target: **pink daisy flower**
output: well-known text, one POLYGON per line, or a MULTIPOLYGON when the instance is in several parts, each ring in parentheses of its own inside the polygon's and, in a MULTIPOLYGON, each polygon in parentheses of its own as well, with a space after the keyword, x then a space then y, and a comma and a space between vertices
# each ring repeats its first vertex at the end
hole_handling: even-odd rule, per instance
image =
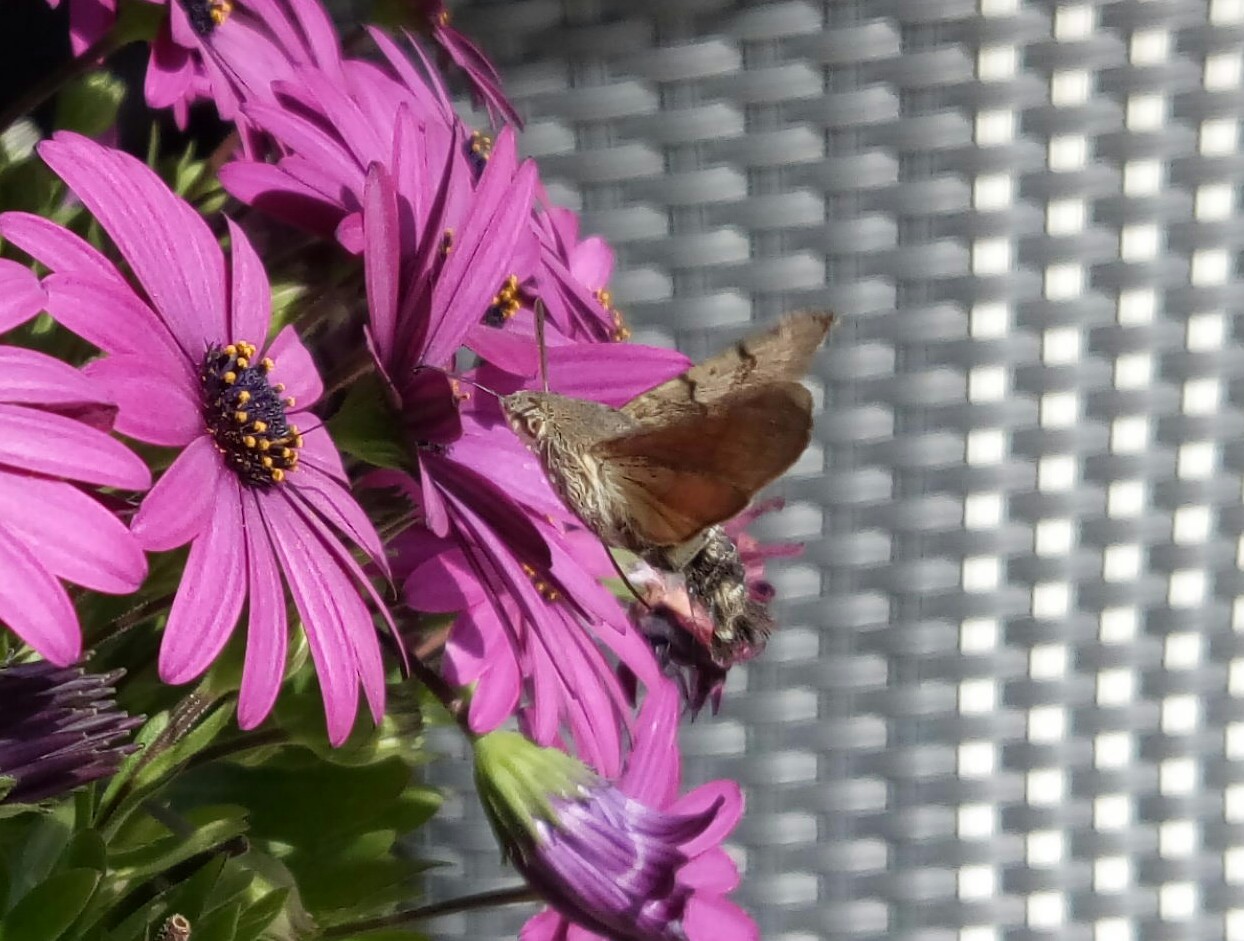
MULTIPOLYGON (((145 84, 146 101, 151 108, 172 108, 176 122, 184 127, 190 105, 201 98, 214 100, 222 118, 233 121, 241 98, 266 98, 272 81, 289 77, 297 66, 312 65, 331 73, 340 70, 340 43, 330 17, 318 0, 193 0, 147 0, 167 7, 168 15, 152 43, 145 84)), ((80 55, 105 38, 117 21, 117 0, 69 0, 71 45, 75 55, 80 55)), ((47 0, 53 8, 62 0, 47 0)))
POLYGON ((327 433, 309 409, 323 390, 307 349, 288 326, 269 342, 270 294, 266 273, 244 234, 230 222, 231 266, 203 219, 138 160, 69 133, 40 144, 40 154, 98 220, 128 265, 140 290, 130 286, 110 262, 76 236, 37 217, 13 214, 0 218, 0 232, 54 271, 44 282, 50 313, 109 354, 88 367, 119 402, 118 430, 139 440, 181 451, 140 506, 131 529, 147 551, 165 551, 190 543, 186 567, 165 627, 159 658, 159 675, 169 683, 185 683, 202 674, 221 651, 245 608, 248 643, 238 705, 239 725, 249 729, 267 717, 283 680, 287 649, 286 588, 300 615, 322 690, 331 741, 341 743, 354 725, 360 685, 377 721, 384 707, 384 672, 377 633, 363 591, 385 612, 342 535, 385 565, 379 537, 349 492, 341 460, 327 433))
POLYGON ((506 96, 501 78, 495 66, 472 39, 451 25, 451 15, 443 0, 415 0, 415 6, 424 23, 424 29, 448 59, 461 69, 471 85, 474 97, 485 105, 494 124, 498 124, 502 118, 522 129, 522 121, 513 105, 506 96))
MULTIPOLYGON (((534 167, 518 164, 512 135, 504 132, 466 201, 452 199, 453 179, 437 181, 443 190, 401 198, 387 170, 377 163, 369 171, 363 223, 371 338, 380 368, 390 382, 416 474, 378 474, 373 480, 401 487, 418 507, 422 529, 394 545, 408 600, 418 611, 459 611, 446 652, 447 678, 473 688, 469 718, 476 731, 494 728, 518 708, 525 727, 542 745, 558 741, 564 724, 580 752, 609 773, 620 759, 620 731, 629 719, 629 702, 598 642, 643 676, 658 678, 651 653, 600 580, 614 571, 597 539, 581 540, 578 522, 554 495, 536 459, 508 429, 494 400, 463 383, 456 388, 438 369, 451 369, 463 345, 488 361, 489 383, 513 388, 536 369, 532 338, 487 325, 487 311, 499 301, 493 292, 522 250, 534 185, 534 167)), ((626 399, 684 369, 687 360, 674 352, 647 348, 570 344, 563 339, 549 354, 559 390, 626 399)))
MULTIPOLYGON (((151 483, 146 464, 107 433, 115 408, 104 388, 67 364, 29 349, 0 345, 0 621, 50 662, 64 667, 81 654, 81 633, 77 615, 62 580, 108 594, 127 594, 139 588, 147 573, 146 559, 133 536, 111 512, 76 486, 74 482, 131 490, 145 490, 151 483)), ((0 260, 0 333, 19 325, 45 307, 45 294, 31 271, 11 261, 0 260)))

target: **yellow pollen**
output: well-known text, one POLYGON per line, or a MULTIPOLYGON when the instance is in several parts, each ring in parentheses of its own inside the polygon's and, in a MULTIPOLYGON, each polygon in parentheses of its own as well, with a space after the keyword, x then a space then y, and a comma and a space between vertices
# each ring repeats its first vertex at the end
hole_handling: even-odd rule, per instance
POLYGON ((243 437, 243 443, 246 448, 251 449, 255 449, 257 445, 257 439, 252 436, 248 435, 243 437))
POLYGON ((609 315, 614 327, 611 336, 612 340, 620 342, 630 338, 631 332, 625 323, 621 313, 612 304, 612 293, 605 288, 601 288, 594 292, 598 300, 609 315))
POLYGON ((260 420, 256 420, 251 427, 254 432, 261 434, 268 430, 268 424, 260 420))
POLYGON ((275 465, 271 457, 265 457, 261 459, 262 465, 266 468, 271 468, 275 465))
POLYGON ((222 378, 225 383, 231 385, 237 382, 237 374, 231 371, 223 374, 222 378))
POLYGON ((251 392, 242 389, 238 394, 238 398, 239 404, 247 404, 251 399, 251 392))
MULTIPOLYGON (((271 372, 275 367, 275 362, 269 357, 264 357, 260 364, 263 369, 267 372, 271 372)), ((283 391, 284 387, 283 385, 277 385, 277 391, 283 391)))
POLYGON ((295 406, 296 402, 296 398, 294 396, 290 396, 283 399, 284 404, 287 408, 291 408, 295 406))
POLYGON ((258 450, 262 452, 267 452, 272 447, 272 442, 267 439, 260 439, 258 442, 258 450))
POLYGON ((471 138, 471 152, 483 159, 487 160, 491 155, 493 147, 493 140, 490 136, 478 131, 473 131, 471 138))
POLYGON ((228 19, 233 10, 233 4, 232 0, 209 0, 210 14, 213 23, 218 27, 224 24, 228 19))
POLYGON ((249 419, 248 413, 244 411, 238 411, 234 413, 234 420, 239 424, 245 424, 249 419))
POLYGON ((238 351, 238 346, 235 344, 230 344, 225 346, 223 352, 228 356, 232 357, 237 355, 238 351))
POLYGON ((274 482, 279 483, 283 481, 285 477, 285 472, 281 469, 273 469, 271 472, 271 476, 274 482))

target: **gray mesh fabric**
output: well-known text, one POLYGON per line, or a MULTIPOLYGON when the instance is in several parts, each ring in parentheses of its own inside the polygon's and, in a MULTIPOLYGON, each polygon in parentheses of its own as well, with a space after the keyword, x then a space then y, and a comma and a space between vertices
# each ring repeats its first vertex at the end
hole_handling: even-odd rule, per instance
MULTIPOLYGON (((457 8, 457 24, 493 52, 530 126, 524 138, 559 201, 582 209, 585 230, 604 233, 620 251, 614 293, 645 341, 674 342, 698 356, 787 309, 832 307, 843 317, 811 380, 823 396, 814 446, 778 488, 790 504, 767 528, 771 536, 807 540, 806 556, 777 569, 782 628, 763 659, 733 675, 722 714, 687 731, 689 781, 732 775, 745 783, 750 809, 733 845, 746 876, 739 894, 769 939, 1207 939, 1244 936, 1244 731, 1240 553, 1244 359, 1238 349, 1240 220, 1243 0, 1091 0, 1079 4, 1009 0, 837 0, 767 3, 718 0, 482 0, 457 8)), ((430 878, 438 898, 507 881, 461 765, 442 764, 443 782, 464 794, 430 836, 450 866, 430 878)), ((443 937, 510 938, 524 913, 514 910, 438 922, 443 937)))

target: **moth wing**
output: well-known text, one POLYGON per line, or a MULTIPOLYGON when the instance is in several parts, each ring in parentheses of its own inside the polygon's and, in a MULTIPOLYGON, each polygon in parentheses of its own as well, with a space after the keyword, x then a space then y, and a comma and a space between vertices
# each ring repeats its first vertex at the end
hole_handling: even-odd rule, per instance
POLYGON ((623 406, 622 410, 641 423, 651 423, 694 415, 698 417, 706 406, 741 391, 746 387, 796 381, 805 374, 813 356, 835 320, 832 315, 824 312, 802 312, 787 316, 770 329, 747 337, 668 381, 640 395, 623 406))
POLYGON ((773 383, 720 399, 692 417, 632 432, 603 441, 592 449, 620 490, 636 535, 657 546, 683 543, 707 527, 723 521, 743 510, 757 491, 782 474, 797 459, 809 442, 812 422, 810 393, 797 382, 773 383))

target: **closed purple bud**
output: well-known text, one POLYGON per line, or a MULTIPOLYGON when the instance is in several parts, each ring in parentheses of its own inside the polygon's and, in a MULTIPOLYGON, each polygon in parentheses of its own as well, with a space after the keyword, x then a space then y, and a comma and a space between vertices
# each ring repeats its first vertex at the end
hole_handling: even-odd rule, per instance
POLYGON ((59 668, 45 661, 0 666, 0 803, 31 803, 62 795, 90 781, 112 775, 136 746, 129 744, 130 732, 143 721, 141 717, 130 717, 115 705, 113 685, 124 671, 91 675, 78 668, 59 668))

